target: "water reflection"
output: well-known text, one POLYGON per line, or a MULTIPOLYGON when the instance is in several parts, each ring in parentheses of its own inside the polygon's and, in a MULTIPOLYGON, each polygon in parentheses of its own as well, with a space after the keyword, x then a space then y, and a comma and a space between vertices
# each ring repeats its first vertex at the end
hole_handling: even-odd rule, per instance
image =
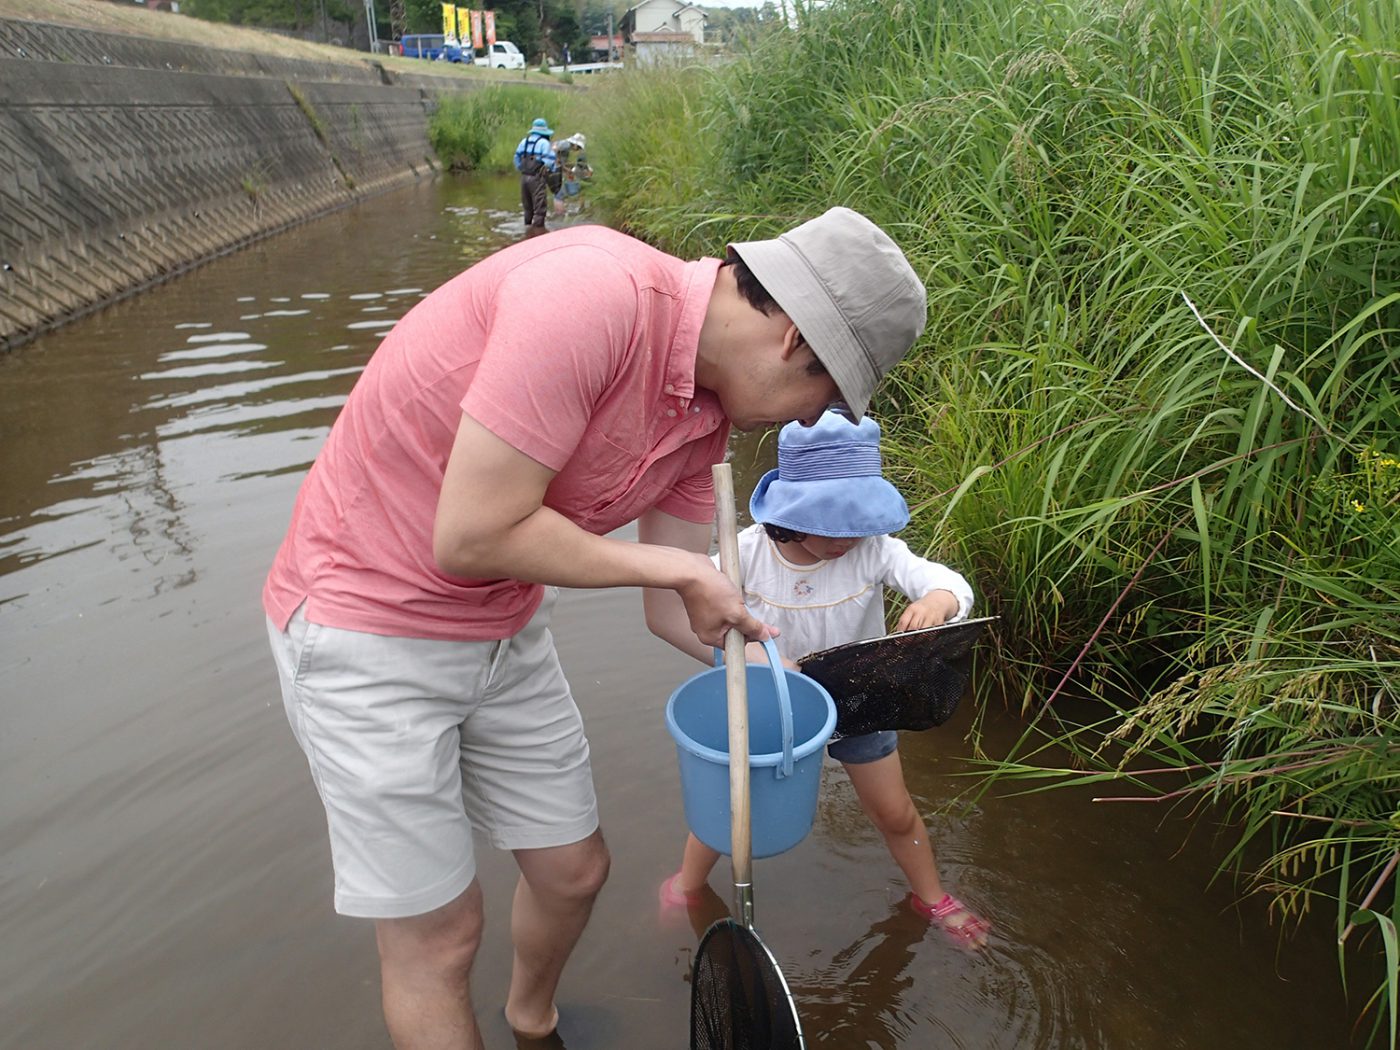
MULTIPOLYGON (((323 815, 283 716, 264 643, 258 593, 300 480, 383 330, 473 258, 521 236, 515 179, 421 184, 295 229, 45 336, 0 361, 0 805, 0 1045, 20 1048, 382 1048, 372 932, 332 913, 323 815)), ((758 923, 793 986, 812 1046, 1127 1049, 1344 1046, 1348 1021, 1323 938, 1279 960, 1253 901, 1236 910, 1229 886, 1205 887, 1213 855, 1206 842, 1178 852, 1184 831, 1159 834, 1140 815, 1092 809, 1072 792, 949 805, 964 786, 965 720, 937 732, 905 735, 905 775, 934 836, 946 880, 996 921, 992 948, 978 957, 950 948, 904 905, 899 876, 839 767, 829 767, 815 830, 799 848, 754 866, 758 923)), ((561 1005, 570 1050, 683 1047, 695 930, 657 920, 656 888, 677 862, 683 835, 674 751, 659 714, 666 697, 695 665, 647 636, 635 593, 566 592, 556 617, 560 653, 587 721, 614 872, 566 978, 561 1005)), ((510 860, 482 846, 482 880, 491 903, 476 990, 490 1047, 511 1045, 498 1012, 510 967, 504 908, 515 879, 510 860)), ((732 448, 741 501, 773 458, 773 435, 748 435, 732 448)), ((728 872, 722 863, 712 880, 722 910, 728 872)))

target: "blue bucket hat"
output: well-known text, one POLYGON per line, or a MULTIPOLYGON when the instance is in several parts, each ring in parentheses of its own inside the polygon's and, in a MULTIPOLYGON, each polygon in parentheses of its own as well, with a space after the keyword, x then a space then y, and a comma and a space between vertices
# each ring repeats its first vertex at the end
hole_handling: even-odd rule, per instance
POLYGON ((856 424, 829 410, 811 428, 790 422, 779 432, 777 469, 768 471, 759 481, 750 500, 750 511, 755 521, 779 526, 800 533, 830 537, 863 537, 888 534, 902 529, 910 519, 907 503, 897 489, 881 476, 880 428, 870 416, 856 424))
POLYGON ((528 133, 552 137, 555 131, 551 128, 543 117, 534 119, 528 133))

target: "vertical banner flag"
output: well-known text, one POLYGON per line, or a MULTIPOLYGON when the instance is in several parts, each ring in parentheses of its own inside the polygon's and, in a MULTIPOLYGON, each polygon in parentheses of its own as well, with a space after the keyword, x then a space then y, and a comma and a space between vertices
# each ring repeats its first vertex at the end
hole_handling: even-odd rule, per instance
POLYGON ((484 47, 483 22, 483 10, 474 8, 471 12, 471 23, 472 45, 474 49, 480 49, 484 47))
POLYGON ((470 9, 458 6, 456 10, 456 23, 460 46, 465 50, 469 46, 470 26, 470 9))
POLYGON ((443 3, 441 6, 442 10, 442 16, 443 32, 446 42, 455 45, 457 41, 456 32, 456 9, 454 4, 443 3))
POLYGON ((494 10, 485 10, 483 13, 485 41, 487 45, 493 45, 496 41, 495 16, 494 10))

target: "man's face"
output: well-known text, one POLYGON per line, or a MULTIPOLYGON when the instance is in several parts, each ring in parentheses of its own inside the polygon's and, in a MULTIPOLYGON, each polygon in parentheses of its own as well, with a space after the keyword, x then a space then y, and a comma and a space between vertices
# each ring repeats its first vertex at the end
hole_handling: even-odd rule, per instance
POLYGON ((813 425, 828 407, 839 400, 841 395, 834 380, 825 371, 812 369, 816 359, 810 348, 803 343, 785 349, 783 353, 764 356, 750 372, 746 381, 725 402, 725 409, 734 427, 742 431, 751 431, 795 421, 807 426, 813 425))

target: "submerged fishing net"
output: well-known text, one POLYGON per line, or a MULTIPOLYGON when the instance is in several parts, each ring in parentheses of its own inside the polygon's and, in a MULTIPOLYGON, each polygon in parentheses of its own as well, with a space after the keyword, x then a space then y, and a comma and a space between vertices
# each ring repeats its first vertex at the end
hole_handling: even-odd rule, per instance
POLYGON ((690 1050, 801 1050, 804 1044, 791 994, 772 955, 753 931, 727 918, 711 925, 698 947, 692 977, 690 1050))
POLYGON ((847 644, 812 654, 799 661, 801 672, 819 682, 832 695, 837 711, 836 733, 843 737, 890 729, 922 730, 943 724, 953 714, 970 681, 971 648, 993 616, 847 644))

